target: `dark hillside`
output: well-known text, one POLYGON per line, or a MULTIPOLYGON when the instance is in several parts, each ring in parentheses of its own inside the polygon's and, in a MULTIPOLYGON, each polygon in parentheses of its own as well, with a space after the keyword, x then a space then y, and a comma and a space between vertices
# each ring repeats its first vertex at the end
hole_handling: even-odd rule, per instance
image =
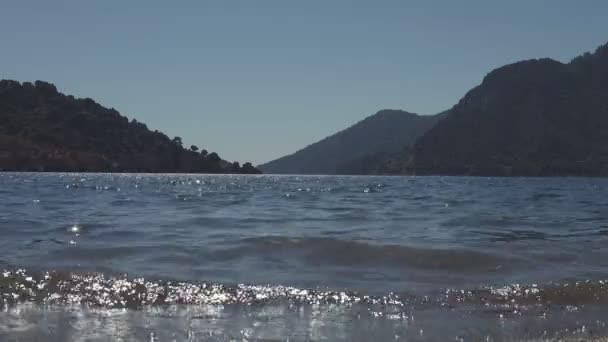
POLYGON ((516 63, 499 68, 489 73, 480 85, 469 91, 461 101, 451 110, 449 115, 419 139, 415 146, 415 169, 418 174, 477 175, 608 175, 608 44, 598 48, 595 53, 583 55, 566 64, 549 59, 530 60, 516 63))
POLYGON ((196 146, 185 150, 179 137, 171 139, 161 132, 149 130, 146 125, 135 120, 130 121, 115 110, 106 108, 89 98, 79 99, 58 92, 54 85, 40 81, 34 83, 4 80, 0 82, 0 170, 25 171, 81 171, 104 172, 203 172, 207 173, 238 172, 252 173, 259 172, 248 163, 242 166, 225 163, 216 153, 199 152, 196 146))
POLYGON ((433 126, 442 116, 422 116, 399 110, 382 110, 346 129, 308 146, 292 154, 259 166, 260 169, 266 173, 309 174, 349 174, 372 173, 381 168, 385 157, 399 152, 408 147, 412 146, 416 139, 433 126))

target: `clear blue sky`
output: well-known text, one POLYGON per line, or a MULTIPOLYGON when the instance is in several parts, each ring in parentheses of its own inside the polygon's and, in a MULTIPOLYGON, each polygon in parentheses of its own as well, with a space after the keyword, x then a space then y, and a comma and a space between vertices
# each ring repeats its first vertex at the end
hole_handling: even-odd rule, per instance
POLYGON ((22 81, 45 80, 56 84, 61 91, 81 97, 90 97, 171 136, 181 136, 186 144, 194 144, 219 153, 225 159, 261 163, 286 154, 346 127, 382 108, 402 109, 423 114, 433 114, 452 106, 492 68, 522 59, 548 57, 565 61, 608 41, 608 1, 535 0, 355 1, 324 0, 192 1, 36 1, 3 1, 0 5, 0 77, 22 81))

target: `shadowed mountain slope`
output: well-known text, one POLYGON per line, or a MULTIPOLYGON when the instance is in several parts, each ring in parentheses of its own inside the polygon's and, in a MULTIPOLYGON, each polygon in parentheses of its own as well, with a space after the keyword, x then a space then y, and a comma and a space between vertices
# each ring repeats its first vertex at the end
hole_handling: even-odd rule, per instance
POLYGON ((401 151, 414 143, 416 139, 433 126, 441 116, 422 116, 399 110, 382 110, 346 129, 308 146, 294 153, 259 166, 264 173, 307 174, 324 174, 375 173, 371 171, 384 161, 382 155, 390 155, 401 151), (373 160, 374 166, 361 165, 366 159, 373 160))
POLYGON ((188 149, 183 148, 181 138, 177 137, 171 139, 161 132, 149 130, 146 125, 135 120, 130 121, 115 110, 106 108, 89 98, 79 99, 58 92, 54 85, 40 81, 33 83, 4 80, 0 82, 0 170, 9 171, 75 171, 98 172, 152 172, 259 173, 249 162, 241 166, 237 163, 226 163, 216 153, 198 152, 196 145, 188 149))
POLYGON ((576 58, 567 64, 549 59, 528 60, 505 66, 492 71, 484 78, 481 84, 470 91, 451 109, 449 114, 417 141, 414 148, 415 160, 414 170, 418 174, 480 175, 608 175, 608 44, 600 47, 594 52, 576 58))

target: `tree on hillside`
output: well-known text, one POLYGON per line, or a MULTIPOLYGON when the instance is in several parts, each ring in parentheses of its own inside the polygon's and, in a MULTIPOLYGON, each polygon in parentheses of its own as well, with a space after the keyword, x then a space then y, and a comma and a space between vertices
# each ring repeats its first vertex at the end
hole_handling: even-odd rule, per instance
POLYGON ((241 164, 237 161, 236 161, 232 163, 231 170, 233 172, 239 172, 241 168, 240 165, 241 164))
POLYGON ((196 152, 200 149, 195 145, 191 145, 190 149, 192 152, 196 152))
POLYGON ((180 147, 184 146, 183 145, 182 138, 178 136, 177 136, 172 139, 172 143, 180 147))
POLYGON ((242 167, 239 171, 242 173, 251 174, 257 174, 261 172, 253 166, 250 162, 245 162, 242 167))
POLYGON ((211 152, 207 157, 208 160, 213 163, 218 163, 222 160, 216 152, 211 152))

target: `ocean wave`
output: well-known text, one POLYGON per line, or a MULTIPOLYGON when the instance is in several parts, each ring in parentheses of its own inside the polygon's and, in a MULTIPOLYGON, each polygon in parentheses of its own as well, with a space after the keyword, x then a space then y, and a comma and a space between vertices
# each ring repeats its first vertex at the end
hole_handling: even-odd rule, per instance
POLYGON ((477 308, 484 311, 516 313, 532 309, 536 311, 554 306, 571 307, 593 304, 608 305, 608 281, 603 280, 595 281, 588 280, 565 283, 533 284, 513 284, 502 286, 486 286, 475 289, 436 289, 429 295, 420 296, 412 293, 369 295, 357 292, 322 289, 309 289, 278 285, 240 284, 232 286, 217 283, 161 280, 138 278, 130 278, 126 275, 108 276, 101 273, 57 272, 30 272, 22 268, 7 268, 0 273, 0 304, 7 305, 28 302, 47 304, 80 304, 112 308, 120 307, 137 309, 146 306, 175 304, 196 305, 214 305, 235 304, 262 305, 267 303, 286 302, 294 305, 313 304, 327 304, 350 305, 356 304, 390 306, 406 311, 413 307, 452 308, 462 306, 477 308))
POLYGON ((286 252, 292 255, 297 255, 306 262, 314 264, 361 265, 373 265, 430 270, 457 270, 462 272, 473 271, 488 271, 502 269, 513 263, 522 261, 514 257, 509 258, 488 253, 477 250, 468 250, 463 248, 449 249, 414 247, 399 245, 368 243, 361 241, 345 240, 327 237, 303 237, 266 236, 241 239, 237 247, 221 252, 232 257, 253 253, 264 253, 268 254, 286 252))

